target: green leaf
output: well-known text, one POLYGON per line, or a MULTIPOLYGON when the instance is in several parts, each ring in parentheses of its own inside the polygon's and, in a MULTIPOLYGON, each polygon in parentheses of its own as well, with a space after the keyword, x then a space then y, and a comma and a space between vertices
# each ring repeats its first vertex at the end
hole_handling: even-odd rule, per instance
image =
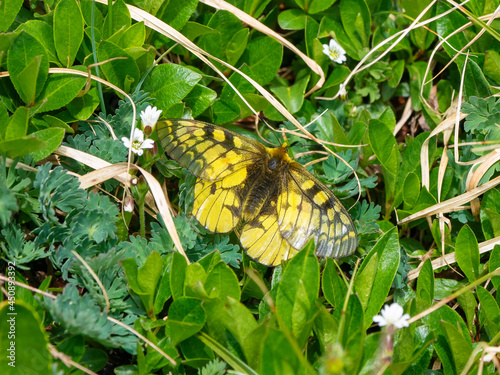
POLYGON ((480 255, 477 240, 473 232, 468 225, 464 225, 457 236, 455 247, 455 252, 458 264, 470 282, 476 280, 479 276, 480 255))
POLYGON ((484 65, 484 74, 494 80, 498 84, 500 84, 500 54, 496 51, 492 49, 486 51, 484 65))
POLYGON ((227 62, 232 65, 235 65, 238 60, 241 56, 245 49, 247 45, 249 34, 249 30, 246 28, 244 28, 235 33, 228 43, 225 53, 227 58, 227 62))
POLYGON ((87 120, 93 113, 99 104, 98 91, 96 87, 92 88, 82 96, 77 96, 70 102, 66 106, 69 112, 75 119, 82 120, 87 120))
POLYGON ((434 299, 434 273, 432 267, 431 261, 429 259, 424 262, 419 274, 417 284, 417 289, 416 293, 419 298, 429 303, 432 303, 434 299))
POLYGON ((307 245, 290 260, 282 276, 278 289, 276 301, 276 310, 281 319, 286 326, 296 337, 300 347, 304 345, 309 336, 310 331, 312 327, 314 316, 317 310, 316 301, 318 297, 319 287, 319 265, 314 253, 314 242, 311 240, 307 245))
POLYGON ((467 99, 473 96, 487 98, 491 96, 491 90, 490 86, 485 77, 481 68, 472 60, 467 61, 467 66, 465 70, 464 89, 464 97, 467 101, 467 99))
POLYGON ((11 140, 0 142, 0 154, 5 155, 10 158, 14 158, 26 155, 34 151, 40 150, 46 147, 46 143, 38 138, 30 136, 26 136, 11 140))
POLYGON ((403 189, 403 198, 405 209, 411 209, 417 204, 420 194, 420 180, 417 174, 411 171, 407 176, 404 182, 403 189))
POLYGON ((198 337, 200 340, 208 346, 215 352, 225 361, 236 371, 244 374, 255 375, 259 375, 255 371, 239 358, 225 347, 219 343, 210 336, 202 332, 198 337))
POLYGON ((9 52, 7 60, 7 66, 10 74, 10 78, 17 92, 24 102, 28 104, 32 104, 34 100, 41 92, 47 79, 48 75, 49 64, 45 48, 33 37, 25 32, 21 32, 14 42, 9 52))
POLYGON ((60 62, 66 67, 72 66, 83 39, 83 30, 84 22, 81 10, 76 0, 61 0, 57 5, 54 12, 54 42, 56 51, 60 62))
POLYGON ((396 177, 398 173, 399 163, 399 153, 396 140, 387 125, 377 119, 373 119, 369 121, 368 131, 368 135, 371 146, 375 154, 382 165, 385 181, 386 201, 391 201, 395 191, 396 181, 396 177))
POLYGON ((311 0, 308 5, 309 5, 307 11, 310 14, 315 14, 323 11, 331 7, 336 0, 311 0))
POLYGON ((177 345, 182 341, 194 335, 201 330, 205 323, 206 319, 206 315, 200 300, 192 298, 181 297, 172 302, 169 308, 167 324, 167 334, 171 337, 173 345, 177 345))
POLYGON ((49 63, 59 63, 59 60, 57 59, 55 47, 54 42, 54 34, 52 26, 45 22, 38 20, 31 20, 21 24, 16 31, 17 32, 24 31, 36 39, 40 44, 44 46, 48 59, 49 63))
POLYGON ((154 301, 155 291, 161 276, 163 264, 160 254, 154 250, 148 257, 144 265, 140 268, 138 268, 134 259, 126 259, 122 261, 122 266, 126 274, 127 280, 133 291, 139 295, 149 316, 154 313, 154 301))
MULTIPOLYGON (((493 272, 495 270, 500 267, 500 247, 499 245, 495 245, 491 254, 489 262, 489 272, 493 272)), ((496 276, 491 279, 494 286, 497 291, 500 284, 500 276, 496 276)))
POLYGON ((102 29, 103 39, 108 39, 114 34, 129 27, 131 24, 131 20, 130 13, 127 6, 123 0, 118 0, 113 3, 112 7, 112 11, 108 12, 108 13, 104 21, 104 24, 102 29))
POLYGON ((485 319, 485 323, 486 329, 490 339, 492 339, 497 335, 500 328, 500 309, 495 299, 491 294, 491 293, 479 285, 477 288, 477 295, 480 305, 480 309, 485 319))
POLYGON ((6 0, 1 4, 0 9, 0 32, 4 32, 7 31, 14 21, 23 3, 23 0, 6 0))
POLYGON ((17 139, 25 136, 27 132, 28 126, 29 112, 26 107, 18 107, 12 116, 11 116, 6 129, 5 136, 5 140, 17 139))
POLYGON ((53 74, 50 75, 44 88, 38 97, 37 102, 35 105, 38 109, 38 113, 46 112, 61 108, 67 104, 76 97, 86 82, 86 78, 80 76, 65 74, 53 74))
MULTIPOLYGON (((100 62, 106 62, 100 67, 108 80, 115 85, 128 92, 131 88, 136 86, 139 80, 140 74, 139 69, 136 63, 126 51, 115 44, 107 41, 102 41, 99 45, 97 50, 98 56, 100 62)), ((161 65, 161 66, 170 65, 170 64, 161 65)))
POLYGON ((224 262, 220 262, 209 273, 204 283, 204 287, 210 298, 219 298, 224 300, 228 297, 230 297, 239 302, 241 296, 241 292, 238 279, 235 274, 224 262))
POLYGON ((308 85, 310 76, 306 75, 300 79, 297 79, 295 83, 291 86, 271 86, 271 90, 281 101, 285 106, 289 112, 293 114, 300 110, 304 101, 304 97, 307 86, 308 85))
POLYGON ((455 369, 456 373, 460 373, 465 366, 472 352, 471 346, 464 337, 462 333, 454 324, 445 321, 441 321, 441 327, 442 331, 447 339, 447 342, 451 351, 455 369))
POLYGON ((370 11, 365 1, 366 0, 341 0, 340 7, 340 12, 343 26, 353 45, 357 48, 361 50, 365 47, 369 47, 369 42, 371 23, 370 11))
POLYGON ((176 271, 174 272, 170 272, 170 281, 172 296, 174 300, 180 297, 184 296, 184 286, 186 274, 186 270, 188 265, 185 257, 178 252, 174 252, 172 258, 172 264, 171 269, 176 271))
POLYGON ((211 89, 200 84, 196 84, 190 92, 185 96, 183 100, 186 106, 191 109, 193 118, 195 118, 201 114, 213 104, 217 97, 217 93, 211 89))
POLYGON ((326 265, 323 271, 322 278, 322 290, 325 297, 328 302, 336 309, 342 308, 344 302, 346 297, 347 291, 347 287, 345 283, 337 273, 337 268, 335 264, 335 260, 331 258, 326 258, 326 265))
POLYGON ((303 370, 301 361, 294 349, 292 345, 288 340, 284 333, 275 329, 270 329, 266 338, 262 351, 262 356, 260 374, 263 375, 288 374, 295 374, 302 373, 303 370))
POLYGON ((278 14, 278 22, 281 28, 285 30, 301 30, 305 28, 305 24, 307 15, 302 10, 298 9, 288 9, 278 14))
POLYGON ((68 124, 57 117, 49 115, 43 115, 43 119, 50 127, 63 129, 65 132, 74 133, 74 130, 68 124))
POLYGON ((65 132, 63 129, 57 128, 48 128, 50 129, 45 129, 29 134, 45 142, 46 145, 44 149, 33 152, 32 153, 34 160, 37 161, 41 160, 49 156, 54 151, 59 147, 63 139, 65 132))
POLYGON ((474 295, 471 291, 466 291, 466 292, 457 297, 457 301, 464 312, 466 317, 466 322, 469 329, 473 335, 476 329, 474 322, 476 313, 476 309, 478 305, 476 299, 474 295))
MULTIPOLYGON (((378 257, 377 263, 374 270, 375 274, 373 277, 373 284, 369 286, 372 292, 368 296, 368 300, 366 304, 364 322, 364 326, 367 327, 372 323, 373 316, 378 314, 385 301, 390 289, 398 268, 400 259, 400 247, 398 237, 397 228, 395 227, 382 236, 367 256, 360 267, 358 274, 363 274, 365 269, 370 263, 372 257, 378 257)), ((362 284, 356 278, 354 284, 356 290, 368 287, 362 284)))
POLYGON ((0 364, 3 374, 35 374, 50 373, 50 369, 52 358, 49 352, 48 347, 49 342, 44 330, 42 330, 42 322, 32 308, 18 301, 15 304, 12 302, 5 301, 0 304, 0 330, 4 336, 0 343, 0 349, 2 353, 0 357, 0 364))
POLYGON ((248 44, 240 60, 245 62, 250 67, 252 72, 251 76, 257 83, 264 85, 270 82, 276 75, 281 65, 283 54, 283 48, 281 44, 273 38, 265 36, 252 39, 248 44))
POLYGON ((174 104, 185 98, 188 94, 201 79, 201 75, 179 65, 171 64, 163 64, 154 68, 152 72, 144 82, 144 90, 151 93, 151 96, 156 99, 155 105, 160 109, 165 111, 174 104))

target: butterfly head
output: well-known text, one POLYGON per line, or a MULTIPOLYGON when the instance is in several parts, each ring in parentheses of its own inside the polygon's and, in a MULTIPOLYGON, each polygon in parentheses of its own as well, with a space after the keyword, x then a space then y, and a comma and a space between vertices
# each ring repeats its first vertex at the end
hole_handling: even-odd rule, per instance
POLYGON ((267 166, 269 170, 273 171, 281 169, 292 162, 292 159, 289 157, 286 142, 284 144, 276 148, 268 149, 268 159, 267 166))

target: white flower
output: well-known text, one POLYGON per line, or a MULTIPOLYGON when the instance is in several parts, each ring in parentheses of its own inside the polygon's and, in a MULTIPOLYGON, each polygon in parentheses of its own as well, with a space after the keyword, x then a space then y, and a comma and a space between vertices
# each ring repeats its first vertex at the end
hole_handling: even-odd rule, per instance
POLYGON ((132 151, 140 156, 143 154, 143 149, 148 149, 154 147, 154 142, 152 139, 148 139, 144 140, 144 134, 142 130, 135 128, 133 133, 132 142, 126 137, 122 137, 122 141, 125 147, 130 148, 132 151))
POLYGON ((147 126, 154 128, 162 112, 162 110, 158 110, 157 107, 152 107, 149 105, 145 110, 141 111, 140 118, 141 116, 141 122, 144 129, 147 126))
POLYGON ((342 64, 345 60, 346 62, 346 53, 344 49, 333 39, 331 39, 329 43, 329 45, 325 44, 323 44, 324 50, 323 48, 323 53, 328 56, 331 60, 337 62, 335 63, 342 64))
POLYGON ((338 93, 340 97, 344 100, 347 98, 347 92, 345 87, 344 84, 341 83, 339 86, 339 90, 338 93))
POLYGON ((373 321, 379 324, 379 326, 383 326, 388 325, 388 326, 393 325, 397 328, 409 327, 408 319, 410 318, 410 314, 403 314, 404 312, 403 307, 396 303, 390 305, 385 305, 381 311, 381 315, 377 315, 373 317, 373 321))

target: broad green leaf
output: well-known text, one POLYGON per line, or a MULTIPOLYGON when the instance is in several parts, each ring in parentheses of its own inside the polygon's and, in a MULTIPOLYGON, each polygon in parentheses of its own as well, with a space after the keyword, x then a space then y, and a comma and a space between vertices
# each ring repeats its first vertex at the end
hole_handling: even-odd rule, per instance
POLYGON ((0 143, 0 154, 5 155, 10 158, 14 158, 26 155, 34 151, 40 150, 46 147, 45 142, 35 137, 29 136, 26 136, 18 138, 1 142, 0 143))
POLYGON ((106 16, 102 30, 103 39, 108 39, 114 34, 120 31, 128 28, 131 24, 131 20, 130 13, 126 5, 123 0, 118 0, 113 3, 112 8, 112 12, 108 12, 107 16, 106 16))
POLYGON ((33 152, 32 153, 34 160, 37 161, 41 160, 47 157, 59 147, 63 139, 65 132, 62 128, 48 128, 29 134, 32 136, 36 137, 40 139, 46 143, 46 147, 44 149, 33 152))
MULTIPOLYGON (((179 346, 182 352, 184 358, 183 363, 191 367, 197 368, 203 366, 208 362, 214 359, 214 354, 211 348, 208 346, 197 336, 192 336, 185 340, 180 343, 179 346)), ((219 343, 217 347, 222 347, 219 343)))
POLYGON ((170 287, 170 271, 171 261, 168 256, 163 259, 163 272, 158 286, 155 292, 154 305, 154 314, 156 315, 162 312, 166 302, 172 295, 170 287))
POLYGON ((425 261, 420 271, 417 282, 417 296, 421 299, 429 303, 432 303, 434 298, 434 274, 431 262, 429 259, 425 261))
POLYGON ((343 304, 345 300, 347 291, 347 287, 345 283, 337 273, 337 268, 335 265, 335 260, 331 258, 326 258, 326 265, 323 271, 322 278, 322 290, 325 297, 332 307, 336 309, 342 308, 343 304))
POLYGON ((337 339, 348 353, 352 353, 351 356, 352 361, 358 365, 361 359, 363 353, 362 349, 366 334, 363 322, 364 320, 363 308, 357 296, 355 295, 351 295, 346 310, 340 309, 335 310, 334 315, 334 319, 338 322, 339 330, 337 339))
POLYGON ((121 33, 118 33, 111 37, 108 41, 113 43, 119 46, 120 48, 125 49, 133 47, 142 47, 145 41, 146 33, 145 27, 143 22, 139 22, 130 26, 121 33))
MULTIPOLYGON (((433 10, 432 6, 423 16, 421 14, 423 11, 431 2, 430 0, 401 0, 401 5, 405 10, 405 12, 412 20, 420 16, 420 21, 425 21, 433 15, 433 10)), ((414 28, 411 33, 411 39, 420 50, 426 50, 429 46, 430 42, 434 39, 432 34, 427 29, 423 28, 414 28)))
POLYGON ((299 9, 288 9, 278 14, 278 22, 281 28, 285 30, 301 30, 305 28, 305 22, 307 16, 305 12, 299 9))
POLYGON ((249 30, 246 28, 244 28, 235 33, 228 43, 225 53, 227 62, 232 65, 235 65, 238 60, 241 56, 245 49, 247 45, 249 34, 249 30))
POLYGON ((201 330, 205 323, 206 319, 206 315, 200 300, 192 298, 181 297, 172 302, 169 308, 167 324, 167 335, 171 337, 173 345, 176 345, 182 341, 192 336, 201 330))
POLYGON ((479 275, 480 258, 477 240, 473 232, 468 225, 464 225, 457 236, 455 247, 455 252, 458 264, 470 282, 471 282, 477 279, 479 275))
POLYGON ((201 114, 213 104, 217 97, 217 93, 211 89, 205 86, 198 84, 196 84, 190 92, 185 96, 183 100, 187 107, 191 109, 193 118, 195 118, 201 114))
POLYGON ((289 374, 294 374, 303 373, 301 361, 293 347, 283 332, 275 329, 270 329, 263 346, 262 353, 261 368, 259 374, 264 375, 289 374))
POLYGON ((5 140, 17 139, 25 136, 27 132, 28 126, 29 112, 26 107, 19 107, 10 118, 10 120, 8 123, 5 134, 5 140))
POLYGON ((304 97, 307 86, 308 85, 310 76, 307 75, 297 80, 294 84, 290 86, 271 86, 271 90, 281 101, 285 106, 289 112, 293 114, 300 110, 304 101, 304 97))
POLYGON ((500 309, 495 299, 490 292, 485 289, 481 286, 477 286, 477 295, 480 305, 480 309, 485 319, 485 324, 490 340, 497 335, 500 328, 500 309))
POLYGON ((3 1, 0 7, 0 32, 4 32, 8 30, 11 25, 14 21, 23 3, 23 0, 7 0, 3 1))
POLYGON ((0 331, 3 333, 0 342, 0 349, 2 353, 0 357, 0 368, 2 368, 2 373, 7 375, 26 374, 49 374, 52 360, 48 347, 49 342, 44 329, 42 329, 42 321, 31 307, 19 302, 15 304, 9 304, 7 300, 0 304, 0 331), (13 337, 8 332, 14 332, 13 337), (17 315, 10 315, 13 313, 17 315))
POLYGON ((59 61, 57 57, 54 42, 54 36, 53 27, 46 22, 38 20, 31 20, 21 24, 16 31, 24 31, 36 39, 43 45, 46 51, 47 56, 50 63, 58 63, 59 61))
POLYGON ((308 5, 307 13, 311 14, 315 14, 323 11, 326 10, 331 7, 336 0, 311 0, 308 5))
POLYGON ((47 79, 49 64, 45 49, 34 37, 25 32, 21 32, 14 42, 9 52, 7 60, 7 66, 10 74, 10 78, 15 88, 19 95, 26 104, 33 104, 33 98, 38 96, 42 90, 47 79), (33 72, 27 70, 28 66, 36 70, 33 72))
POLYGON ((393 87, 397 87, 398 86, 400 82, 404 72, 405 62, 404 60, 395 60, 390 63, 392 70, 392 75, 388 82, 389 86, 393 87))
POLYGON ((314 321, 314 327, 313 327, 315 334, 319 341, 322 353, 326 353, 328 347, 332 345, 336 342, 338 334, 338 323, 328 311, 325 306, 320 306, 319 312, 314 321))
POLYGON ((474 295, 471 291, 466 291, 466 292, 457 297, 457 301, 464 312, 466 317, 466 322, 469 329, 474 336, 476 329, 474 322, 476 313, 476 309, 478 305, 476 299, 474 295))
POLYGON ((314 315, 317 311, 316 302, 319 290, 319 265, 314 253, 314 244, 312 239, 305 247, 290 260, 283 274, 278 288, 278 292, 276 300, 276 310, 281 319, 286 326, 294 335, 298 341, 300 348, 304 345, 309 335, 312 325, 314 315))
MULTIPOLYGON (((468 22, 467 18, 460 12, 451 12, 445 17, 439 17, 436 21, 436 31, 440 36, 445 37, 453 33, 454 34, 451 38, 446 38, 447 42, 442 45, 444 49, 450 57, 456 56, 456 50, 461 50, 468 43, 464 33, 456 33, 457 28, 458 29, 468 22)), ((442 2, 438 2, 436 8, 436 14, 441 14, 451 9, 451 5, 442 2)), ((465 60, 463 56, 458 56, 456 61, 461 71, 464 60, 465 60)))
MULTIPOLYGON (((421 99, 421 88, 423 83, 429 81, 429 74, 424 78, 425 73, 427 68, 427 63, 422 61, 418 61, 406 67, 410 76, 410 84, 412 104, 413 109, 417 111, 422 109, 423 105, 421 99)), ((424 87, 422 94, 426 100, 429 96, 431 87, 431 83, 428 82, 424 87)))
POLYGON ((228 296, 239 302, 241 296, 241 292, 238 279, 235 274, 224 262, 220 262, 209 273, 204 283, 205 289, 210 298, 219 298, 225 300, 228 296))
MULTIPOLYGON (((450 307, 446 305, 430 314, 429 318, 430 328, 432 332, 436 335, 437 340, 434 344, 434 347, 437 354, 443 365, 444 373, 455 373, 455 361, 452 352, 453 350, 450 345, 447 334, 442 324, 444 322, 450 323, 447 327, 451 326, 455 327, 459 327, 459 332, 455 335, 459 335, 467 341, 467 346, 472 345, 469 333, 467 327, 458 313, 450 307)), ((464 345, 459 345, 456 349, 461 349, 464 345)))
POLYGON ((151 96, 156 99, 155 104, 159 109, 166 110, 171 106, 186 97, 187 95, 201 79, 201 75, 179 65, 171 64, 163 64, 154 68, 152 72, 144 82, 144 90, 151 93, 151 96))
POLYGON ((265 36, 252 39, 249 43, 240 60, 245 62, 251 69, 252 73, 251 77, 258 83, 262 85, 266 84, 274 78, 278 71, 281 65, 283 54, 283 48, 281 44, 273 38, 265 36))
POLYGON ((403 189, 403 198, 405 209, 411 209, 417 204, 420 194, 420 180, 417 174, 413 172, 409 173, 404 182, 403 189))
POLYGON ((54 43, 58 58, 64 67, 70 67, 74 61, 83 39, 84 22, 81 10, 76 0, 61 0, 57 5, 54 12, 54 43))
POLYGON ((126 51, 115 44, 107 41, 102 41, 97 48, 99 62, 106 62, 100 66, 107 79, 115 85, 126 91, 130 91, 131 87, 135 87, 139 80, 140 74, 138 66, 132 58, 126 51))
POLYGON ((482 69, 473 60, 469 60, 465 71, 464 88, 464 96, 465 100, 473 96, 478 97, 486 98, 492 95, 490 86, 484 75, 482 69))
MULTIPOLYGON (((377 315, 385 302, 398 268, 400 259, 400 247, 398 237, 397 228, 394 227, 382 236, 367 256, 360 267, 358 273, 361 275, 369 264, 372 257, 377 256, 378 260, 375 270, 375 273, 371 287, 372 292, 368 295, 368 300, 365 306, 364 326, 367 327, 372 323, 373 316, 377 315)), ((355 278, 355 289, 362 287, 355 278)))
POLYGON ((236 102, 219 99, 214 102, 212 106, 214 121, 215 124, 224 124, 230 122, 238 117, 241 113, 240 107, 236 102))
MULTIPOLYGON (((493 249, 493 250, 490 256, 489 265, 489 272, 492 272, 500 267, 500 246, 496 245, 493 249)), ((500 285, 500 276, 496 276, 491 279, 495 289, 499 290, 498 289, 500 285)))
MULTIPOLYGON (((181 30, 187 22, 192 16, 195 12, 198 4, 198 0, 171 0, 163 2, 156 16, 166 23, 170 26, 177 30, 181 30)), ((145 2, 145 5, 150 3, 145 2)))
POLYGON ((365 1, 366 0, 341 0, 340 5, 340 12, 343 26, 353 45, 360 50, 369 46, 369 42, 371 22, 371 18, 370 11, 365 1))
POLYGON ((9 114, 7 110, 7 109, 3 103, 0 103, 0 141, 6 140, 5 139, 6 133, 10 119, 9 121, 9 114))
POLYGON ((442 320, 441 325, 441 330, 444 334, 447 339, 447 342, 451 351, 455 369, 456 373, 460 373, 463 369, 469 358, 472 352, 472 348, 470 344, 464 337, 461 331, 453 324, 442 320))
POLYGON ((364 309, 366 309, 370 296, 371 296, 379 260, 378 253, 373 253, 367 260, 367 262, 362 264, 363 269, 359 271, 355 279, 354 287, 357 295, 364 309))
POLYGON ((51 127, 54 128, 58 128, 62 129, 66 132, 70 133, 74 133, 74 130, 68 124, 57 117, 49 115, 43 115, 42 117, 45 122, 51 127))
POLYGON ((79 76, 66 74, 54 74, 50 75, 44 88, 38 97, 35 105, 38 109, 38 113, 46 112, 61 108, 73 100, 78 94, 85 84, 87 78, 79 76))
POLYGON ((71 102, 66 105, 66 107, 71 115, 76 119, 81 120, 87 120, 93 113, 99 104, 99 100, 97 88, 93 87, 87 92, 82 96, 78 96, 74 98, 71 102))
POLYGON ((178 252, 174 252, 172 258, 172 262, 170 276, 170 283, 172 294, 174 300, 180 297, 184 296, 184 286, 186 274, 186 270, 188 265, 185 257, 178 252))
POLYGON ((500 84, 500 54, 493 49, 486 51, 484 65, 484 74, 490 78, 491 78, 498 84, 500 84))
POLYGON ((375 154, 382 165, 385 179, 386 201, 391 201, 395 191, 396 178, 399 166, 399 153, 396 140, 388 127, 382 121, 375 119, 369 121, 368 134, 370 144, 375 154))

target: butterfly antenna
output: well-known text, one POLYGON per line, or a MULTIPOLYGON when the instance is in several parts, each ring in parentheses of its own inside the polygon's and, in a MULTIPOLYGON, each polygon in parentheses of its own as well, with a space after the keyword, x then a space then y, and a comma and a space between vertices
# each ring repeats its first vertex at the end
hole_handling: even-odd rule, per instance
MULTIPOLYGON (((276 134, 276 129, 275 129, 264 120, 260 115, 261 114, 257 114, 258 118, 270 129, 272 133, 275 137, 278 143, 277 144, 278 146, 282 144, 281 140, 279 138, 276 134)), ((263 138, 265 141, 274 146, 276 146, 276 144, 271 143, 273 142, 268 141, 263 138)), ((283 137, 285 138, 284 135, 283 133, 283 137)), ((286 143, 286 138, 285 141, 286 143)), ((288 142, 287 143, 288 145, 288 142)))

